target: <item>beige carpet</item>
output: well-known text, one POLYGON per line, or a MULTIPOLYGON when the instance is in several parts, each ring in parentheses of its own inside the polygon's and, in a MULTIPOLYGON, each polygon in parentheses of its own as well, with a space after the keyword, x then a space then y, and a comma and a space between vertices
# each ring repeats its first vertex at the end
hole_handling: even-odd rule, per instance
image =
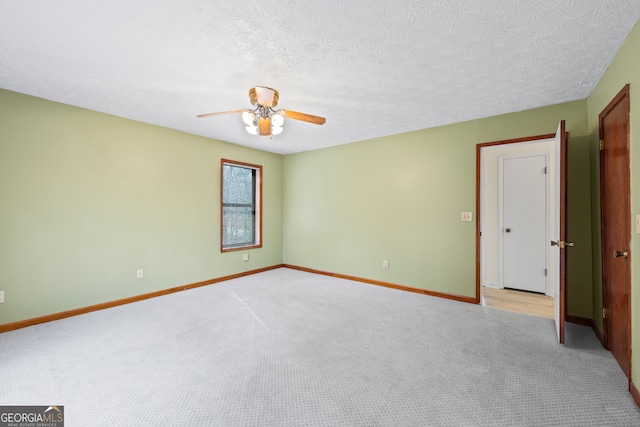
POLYGON ((0 335, 0 405, 64 405, 67 426, 541 426, 640 426, 640 413, 628 392, 626 379, 608 351, 603 350, 589 328, 567 324, 567 346, 556 344, 554 322, 550 320, 281 268, 252 276, 28 328, 0 335))

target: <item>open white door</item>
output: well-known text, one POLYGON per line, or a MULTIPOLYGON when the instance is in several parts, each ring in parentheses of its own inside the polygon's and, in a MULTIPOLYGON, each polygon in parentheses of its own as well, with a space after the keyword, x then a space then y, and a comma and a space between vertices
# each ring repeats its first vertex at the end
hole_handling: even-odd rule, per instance
POLYGON ((554 216, 554 224, 553 231, 558 236, 558 240, 551 240, 551 244, 554 248, 552 255, 552 261, 554 265, 554 277, 552 277, 554 293, 554 314, 557 333, 559 343, 564 344, 564 328, 566 312, 566 304, 565 300, 566 296, 566 247, 574 245, 566 240, 566 169, 567 135, 565 129, 565 122, 563 119, 559 124, 555 137, 555 167, 556 175, 554 196, 556 199, 556 205, 558 208, 554 216))

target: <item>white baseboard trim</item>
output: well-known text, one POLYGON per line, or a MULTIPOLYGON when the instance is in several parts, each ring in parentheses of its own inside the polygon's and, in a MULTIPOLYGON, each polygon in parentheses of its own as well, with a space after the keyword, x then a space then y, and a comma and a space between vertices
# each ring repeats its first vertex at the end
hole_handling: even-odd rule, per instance
POLYGON ((482 286, 492 288, 498 289, 502 289, 502 287, 495 283, 491 282, 483 282, 482 286))

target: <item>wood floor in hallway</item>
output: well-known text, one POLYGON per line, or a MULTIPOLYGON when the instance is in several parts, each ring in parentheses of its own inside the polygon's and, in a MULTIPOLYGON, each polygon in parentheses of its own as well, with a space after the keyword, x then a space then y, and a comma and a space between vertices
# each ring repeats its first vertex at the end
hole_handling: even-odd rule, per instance
POLYGON ((509 289, 498 289, 486 287, 482 287, 482 305, 493 307, 515 312, 553 319, 554 317, 553 298, 545 295, 528 292, 509 289))

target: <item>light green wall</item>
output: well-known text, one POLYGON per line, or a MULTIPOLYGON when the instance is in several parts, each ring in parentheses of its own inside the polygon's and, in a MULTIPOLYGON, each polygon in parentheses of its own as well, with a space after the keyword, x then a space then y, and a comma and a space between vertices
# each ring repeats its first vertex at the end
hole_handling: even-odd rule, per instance
MULTIPOLYGON (((635 254, 640 254, 640 235, 635 233, 635 215, 640 213, 640 75, 640 23, 637 23, 588 100, 589 131, 591 136, 592 152, 594 156, 598 155, 595 149, 598 138, 598 115, 621 89, 625 84, 630 83, 630 100, 631 108, 630 113, 631 199, 632 229, 630 255, 631 264, 632 334, 632 348, 637 346, 640 341, 640 265, 635 254)), ((594 275, 594 306, 595 319, 599 327, 602 328, 602 319, 600 314, 602 286, 600 271, 596 271, 594 275)), ((640 375, 640 352, 632 351, 632 378, 637 386, 640 375)), ((593 161, 594 170, 592 171, 594 184, 592 188, 595 199, 599 190, 598 169, 598 161, 593 161)), ((600 241, 598 237, 594 251, 594 264, 600 263, 600 241)), ((595 204, 594 213, 597 218, 596 226, 599 222, 599 205, 595 204)))
POLYGON ((460 211, 475 211, 475 150, 470 153, 462 142, 473 132, 473 124, 467 123, 451 127, 404 134, 285 157, 285 244, 284 261, 289 264, 461 295, 475 295, 468 283, 475 282, 475 253, 473 241, 475 230, 473 222, 460 222, 460 211), (390 260, 390 269, 382 270, 383 259, 390 260), (452 181, 458 185, 448 185, 452 181))
POLYGON ((5 290, 6 302, 0 305, 0 324, 21 320, 210 279, 282 263, 282 156, 255 150, 11 92, 0 89, 0 290, 5 290), (220 157, 264 165, 264 248, 250 250, 250 262, 241 262, 241 252, 219 253, 219 171, 220 157), (144 268, 145 278, 136 280, 136 269, 144 268))
POLYGON ((573 242, 574 246, 566 250, 567 262, 566 282, 567 290, 567 314, 591 319, 593 315, 593 298, 592 285, 593 281, 592 268, 592 249, 591 180, 591 155, 588 135, 576 136, 571 135, 568 142, 567 153, 567 241, 573 242))
MULTIPOLYGON (((590 196, 588 179, 589 159, 585 136, 587 132, 587 101, 578 101, 527 111, 386 137, 320 150, 286 156, 284 162, 284 263, 452 294, 475 297, 475 222, 460 222, 460 211, 472 211, 476 216, 476 173, 475 166, 476 144, 555 132, 561 118, 567 121, 571 150, 578 154, 572 162, 572 169, 586 168, 588 182, 582 183, 582 176, 570 185, 577 188, 573 203, 589 212, 590 196), (382 269, 383 259, 390 260, 390 269, 382 269)), ((570 303, 569 314, 591 317, 591 252, 587 249, 571 259, 577 265, 589 265, 587 275, 575 268, 569 292, 576 296, 570 303)), ((587 214, 587 223, 574 226, 571 238, 589 243, 591 230, 587 214)))

